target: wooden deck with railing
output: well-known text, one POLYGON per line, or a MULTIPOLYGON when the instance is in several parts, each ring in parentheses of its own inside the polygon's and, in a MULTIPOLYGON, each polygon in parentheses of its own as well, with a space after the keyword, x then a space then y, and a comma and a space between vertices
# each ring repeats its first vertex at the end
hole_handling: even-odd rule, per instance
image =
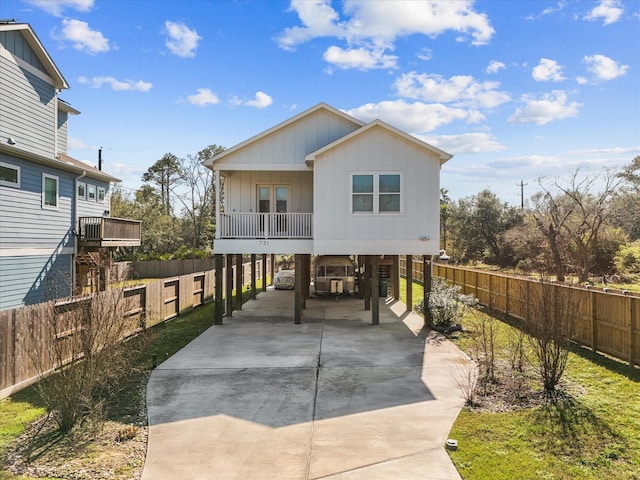
POLYGON ((313 213, 220 213, 219 238, 227 239, 231 238, 244 239, 311 239, 313 234, 312 230, 313 218, 313 213))
POLYGON ((81 246, 104 247, 131 246, 141 246, 141 222, 134 220, 105 217, 80 217, 79 222, 79 241, 81 246))

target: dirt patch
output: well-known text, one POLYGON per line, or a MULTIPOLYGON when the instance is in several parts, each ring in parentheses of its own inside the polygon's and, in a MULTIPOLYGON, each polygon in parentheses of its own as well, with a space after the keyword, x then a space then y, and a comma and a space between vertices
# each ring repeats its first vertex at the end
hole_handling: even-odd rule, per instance
POLYGON ((32 423, 8 450, 5 462, 5 470, 14 474, 29 476, 35 478, 50 478, 74 480, 137 480, 141 477, 146 455, 148 431, 145 395, 146 377, 140 379, 139 390, 127 407, 125 414, 118 418, 97 422, 87 422, 65 435, 59 434, 55 424, 50 417, 44 416, 32 423))

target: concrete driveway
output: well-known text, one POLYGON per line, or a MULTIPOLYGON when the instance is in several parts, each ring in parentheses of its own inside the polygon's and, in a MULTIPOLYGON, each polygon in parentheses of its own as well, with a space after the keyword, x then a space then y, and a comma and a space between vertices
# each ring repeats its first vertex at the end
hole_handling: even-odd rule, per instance
POLYGON ((292 480, 323 479, 425 479, 460 479, 444 448, 449 430, 464 402, 455 381, 470 365, 465 356, 451 343, 435 333, 422 329, 422 318, 406 311, 403 303, 380 303, 380 326, 371 326, 371 311, 363 311, 363 301, 354 299, 314 298, 308 300, 301 325, 293 325, 293 291, 268 291, 261 293, 219 327, 215 325, 153 371, 148 385, 149 441, 143 480, 185 479, 292 480))

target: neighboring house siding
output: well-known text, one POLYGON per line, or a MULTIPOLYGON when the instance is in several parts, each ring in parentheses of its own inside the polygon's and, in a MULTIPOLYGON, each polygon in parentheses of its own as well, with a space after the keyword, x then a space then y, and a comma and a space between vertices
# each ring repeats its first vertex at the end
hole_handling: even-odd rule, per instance
POLYGON ((54 86, 42 78, 12 62, 3 56, 0 56, 0 109, 1 113, 0 132, 0 138, 12 137, 16 142, 16 147, 35 153, 47 156, 54 157, 55 135, 56 102, 54 86))
POLYGON ((70 236, 72 221, 72 205, 75 178, 73 174, 0 154, 0 161, 19 165, 21 169, 21 189, 0 186, 0 208, 2 220, 0 222, 0 248, 58 248, 73 247, 73 240, 70 236), (42 172, 58 177, 59 184, 58 209, 42 208, 42 172))
POLYGON ((41 302, 54 296, 69 296, 72 279, 71 269, 74 247, 74 239, 71 233, 74 184, 74 175, 69 173, 5 155, 0 153, 0 162, 20 166, 20 188, 0 186, 0 308, 3 309, 41 302), (58 209, 42 208, 42 192, 43 172, 58 177, 58 209))
POLYGON ((367 246, 371 246, 373 253, 385 253, 430 254, 437 253, 439 233, 439 159, 412 143, 381 128, 375 128, 319 156, 314 163, 314 188, 316 208, 314 214, 314 240, 321 251, 326 247, 349 246, 347 253, 366 253, 367 246), (350 213, 351 201, 350 173, 400 173, 402 177, 402 211, 398 214, 354 214, 350 213), (424 235, 430 237, 429 241, 419 240, 424 235))
MULTIPOLYGON (((77 217, 100 217, 105 215, 105 211, 110 211, 109 202, 110 191, 109 188, 109 184, 85 176, 77 180, 76 185, 82 182, 85 186, 85 194, 84 198, 77 197, 77 217), (100 188, 105 189, 105 199, 101 202, 99 201, 97 196, 100 188), (96 198, 94 199, 89 198, 88 193, 91 186, 95 187, 96 198)), ((77 194, 77 186, 76 188, 76 196, 77 194)))
POLYGON ((72 268, 72 254, 60 254, 55 256, 45 255, 17 256, 11 257, 0 256, 0 310, 38 303, 55 298, 69 296, 71 292, 72 268))
POLYGON ((17 31, 9 31, 7 32, 0 32, 0 45, 4 47, 9 52, 33 67, 46 74, 46 70, 38 58, 21 33, 17 31))
POLYGON ((57 127, 57 153, 67 153, 68 145, 67 146, 68 126, 68 113, 58 110, 57 127))
POLYGON ((234 208, 237 212, 244 212, 257 211, 257 185, 285 185, 289 187, 289 212, 311 213, 313 209, 313 172, 294 172, 286 171, 282 172, 248 171, 240 171, 228 178, 227 202, 226 211, 231 213, 234 208))

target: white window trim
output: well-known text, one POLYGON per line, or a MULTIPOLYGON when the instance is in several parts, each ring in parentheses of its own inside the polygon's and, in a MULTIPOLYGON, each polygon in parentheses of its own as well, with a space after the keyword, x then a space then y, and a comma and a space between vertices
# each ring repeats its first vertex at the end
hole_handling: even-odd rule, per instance
POLYGON ((349 192, 348 196, 349 214, 356 216, 369 216, 373 215, 377 216, 381 215, 385 216, 390 215, 404 215, 404 173, 399 171, 353 171, 349 173, 349 181, 348 188, 349 192), (379 212, 379 175, 399 175, 400 179, 400 209, 396 212, 379 212), (353 212, 353 175, 373 175, 373 211, 367 212, 353 212))
POLYGON ((97 186, 93 184, 87 184, 86 197, 87 201, 91 201, 96 202, 97 200, 97 186), (93 188, 94 195, 92 199, 89 194, 91 188, 93 188))
POLYGON ((46 173, 42 173, 42 198, 41 200, 43 209, 58 210, 59 208, 59 193, 60 185, 58 176, 52 175, 46 173), (56 206, 46 205, 45 201, 46 197, 46 180, 47 178, 56 180, 56 206))
POLYGON ((20 188, 21 180, 21 175, 20 166, 15 165, 3 162, 0 162, 0 166, 2 166, 6 168, 12 169, 17 171, 17 183, 15 183, 3 180, 0 180, 0 185, 2 186, 6 186, 16 188, 20 188))
POLYGON ((106 195, 106 188, 101 186, 97 186, 96 189, 96 201, 99 203, 105 203, 106 195), (100 199, 100 191, 102 191, 102 197, 104 198, 100 199))
POLYGON ((77 198, 82 200, 86 200, 87 196, 87 186, 86 182, 77 182, 76 187, 76 196, 77 198), (78 194, 78 190, 80 186, 84 186, 84 195, 80 195, 78 194))

